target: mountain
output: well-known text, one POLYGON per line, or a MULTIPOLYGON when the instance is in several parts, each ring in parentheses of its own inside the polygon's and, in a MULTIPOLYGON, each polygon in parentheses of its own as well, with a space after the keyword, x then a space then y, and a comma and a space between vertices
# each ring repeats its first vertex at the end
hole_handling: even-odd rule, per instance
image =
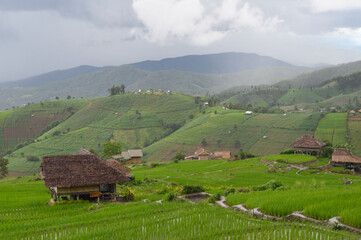
POLYGON ((313 87, 318 86, 323 83, 323 82, 339 76, 344 76, 361 71, 361 61, 357 61, 355 62, 347 63, 335 66, 323 68, 312 72, 303 74, 298 76, 294 78, 289 81, 285 81, 277 85, 289 86, 288 85, 294 87, 302 86, 305 87, 313 87))
POLYGON ((188 72, 203 73, 219 73, 217 74, 234 73, 245 70, 269 67, 292 67, 292 65, 290 64, 274 58, 266 56, 262 56, 252 53, 243 53, 227 52, 229 53, 224 53, 201 55, 191 55, 173 58, 168 58, 158 61, 144 61, 131 64, 133 66, 140 69, 153 72, 163 70, 176 70, 188 72))
POLYGON ((58 70, 31 77, 20 80, 14 81, 2 82, 0 83, 0 87, 25 87, 23 88, 37 87, 53 82, 57 82, 70 78, 84 74, 101 70, 105 69, 110 67, 98 67, 83 65, 84 66, 80 66, 73 68, 62 70, 58 70))
POLYGON ((211 94, 217 93, 233 86, 242 85, 247 85, 272 84, 284 79, 288 79, 310 70, 309 68, 297 67, 269 67, 242 71, 238 73, 222 74, 204 74, 174 70, 152 72, 139 69, 128 65, 116 67, 111 67, 97 71, 80 75, 60 81, 50 82, 34 88, 18 87, 0 87, 0 109, 10 108, 13 106, 20 106, 29 103, 55 99, 56 95, 62 99, 68 96, 79 98, 88 98, 99 97, 108 95, 108 89, 113 85, 125 84, 127 91, 134 91, 152 89, 163 89, 186 94, 199 95, 205 95, 207 92, 211 94))

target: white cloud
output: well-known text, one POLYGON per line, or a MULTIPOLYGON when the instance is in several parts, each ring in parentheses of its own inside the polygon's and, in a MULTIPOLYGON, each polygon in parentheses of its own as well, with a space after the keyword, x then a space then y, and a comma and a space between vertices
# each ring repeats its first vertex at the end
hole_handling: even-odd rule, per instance
POLYGON ((187 40, 195 45, 207 45, 221 39, 227 35, 227 33, 244 29, 253 29, 254 31, 265 32, 272 31, 282 21, 277 17, 266 18, 261 9, 252 6, 239 0, 224 0, 217 4, 211 4, 205 5, 198 0, 133 0, 133 8, 138 18, 144 25, 147 30, 141 32, 145 38, 153 42, 164 42, 171 39, 187 40))
POLYGON ((328 35, 338 40, 345 45, 347 44, 352 46, 356 45, 357 46, 361 46, 361 28, 351 28, 346 27, 342 28, 336 28, 334 31, 327 34, 328 35))
POLYGON ((361 1, 359 0, 310 0, 310 4, 313 11, 316 12, 340 11, 349 10, 361 9, 361 1))

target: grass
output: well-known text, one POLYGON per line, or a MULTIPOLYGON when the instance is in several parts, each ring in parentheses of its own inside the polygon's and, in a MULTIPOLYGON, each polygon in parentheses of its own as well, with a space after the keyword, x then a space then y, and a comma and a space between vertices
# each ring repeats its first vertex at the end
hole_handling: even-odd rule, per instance
MULTIPOLYGON (((61 202, 52 206, 46 204, 50 197, 49 190, 44 187, 43 181, 33 181, 37 176, 10 178, 0 180, 0 239, 88 239, 126 238, 131 239, 246 239, 327 239, 355 239, 359 236, 341 231, 334 231, 329 228, 310 224, 301 224, 297 222, 275 222, 255 219, 230 209, 226 209, 205 203, 192 204, 185 202, 166 202, 162 204, 151 202, 137 202, 121 204, 113 203, 102 203, 98 205, 84 201, 61 202)), ((164 167, 173 168, 189 172, 193 164, 200 164, 200 162, 189 162, 182 164, 170 164, 148 170, 156 171, 164 167)), ((214 161, 206 171, 215 170, 218 164, 214 161)), ((150 182, 141 185, 145 188, 150 188, 154 190, 150 182)), ((245 161, 236 162, 242 165, 245 161)), ((136 178, 139 172, 134 171, 136 178)), ((219 161, 218 165, 224 163, 223 161, 219 161)), ((233 161, 230 166, 235 166, 233 161)), ((159 187, 160 183, 154 183, 159 187)))
POLYGON ((360 156, 361 156, 361 126, 360 121, 350 121, 350 119, 347 123, 347 124, 349 131, 350 143, 352 148, 352 152, 357 155, 360 156))
POLYGON ((293 163, 302 163, 314 161, 316 160, 316 157, 307 155, 288 154, 280 154, 276 155, 269 155, 262 158, 268 161, 282 162, 293 163))
POLYGON ((347 133, 347 122, 346 124, 347 117, 347 113, 328 113, 325 117, 321 119, 318 125, 315 133, 315 137, 323 141, 327 140, 328 141, 334 145, 347 143, 346 137, 347 133))

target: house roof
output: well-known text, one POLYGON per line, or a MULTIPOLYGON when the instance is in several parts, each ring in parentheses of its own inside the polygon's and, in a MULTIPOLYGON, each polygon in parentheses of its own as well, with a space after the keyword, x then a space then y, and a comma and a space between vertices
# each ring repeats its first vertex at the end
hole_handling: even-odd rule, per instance
POLYGON ((114 159, 110 159, 106 161, 106 165, 107 164, 112 167, 124 174, 127 175, 131 170, 131 169, 123 165, 118 161, 114 159))
POLYGON ((211 153, 209 151, 203 148, 198 148, 200 149, 196 150, 195 155, 208 155, 211 153))
POLYGON ((80 149, 75 155, 95 155, 95 154, 91 152, 87 149, 83 147, 81 148, 80 149))
POLYGON ((213 153, 214 157, 218 158, 216 157, 225 158, 223 159, 231 158, 231 152, 229 151, 216 151, 213 153))
MULTIPOLYGON (((124 151, 126 152, 123 152, 120 154, 121 158, 125 159, 126 160, 130 159, 131 157, 128 151, 124 151)), ((115 156, 114 157, 115 159, 115 156)))
POLYGON ((58 155, 56 156, 44 156, 42 159, 41 170, 41 174, 45 182, 45 187, 68 187, 83 186, 103 184, 110 184, 129 181, 129 179, 122 173, 107 164, 101 159, 95 155, 58 155))
POLYGON ((355 112, 356 111, 352 110, 348 113, 353 114, 355 114, 355 112))
POLYGON ((361 163, 361 158, 353 155, 350 153, 349 149, 345 148, 335 148, 333 153, 332 156, 332 162, 350 163, 361 163))
POLYGON ((321 148, 325 146, 326 144, 313 137, 313 135, 307 134, 306 135, 302 135, 302 137, 297 139, 292 145, 291 143, 291 147, 298 148, 314 148, 321 148))
POLYGON ((143 157, 143 154, 141 149, 130 149, 132 150, 128 150, 128 152, 131 158, 134 157, 143 157))

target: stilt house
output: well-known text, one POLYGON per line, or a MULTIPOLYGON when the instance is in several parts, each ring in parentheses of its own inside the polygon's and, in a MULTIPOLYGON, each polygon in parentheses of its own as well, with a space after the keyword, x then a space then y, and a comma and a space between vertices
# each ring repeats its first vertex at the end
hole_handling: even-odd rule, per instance
POLYGON ((297 139, 292 145, 291 143, 291 147, 293 147, 296 152, 304 154, 308 154, 312 155, 313 154, 320 155, 320 154, 323 150, 323 148, 326 144, 322 142, 315 138, 314 137, 313 135, 307 135, 309 134, 305 135, 302 135, 302 137, 297 139))
POLYGON ((340 166, 348 168, 361 167, 361 158, 351 154, 348 148, 335 148, 333 153, 332 156, 331 164, 334 166, 340 166))
POLYGON ((129 178, 123 173, 112 167, 94 154, 87 154, 83 152, 79 152, 82 154, 69 155, 45 156, 42 159, 41 170, 40 174, 45 183, 45 186, 49 188, 54 199, 59 201, 61 196, 70 196, 70 199, 99 200, 111 199, 116 200, 119 196, 116 192, 116 183, 129 181, 129 178))

